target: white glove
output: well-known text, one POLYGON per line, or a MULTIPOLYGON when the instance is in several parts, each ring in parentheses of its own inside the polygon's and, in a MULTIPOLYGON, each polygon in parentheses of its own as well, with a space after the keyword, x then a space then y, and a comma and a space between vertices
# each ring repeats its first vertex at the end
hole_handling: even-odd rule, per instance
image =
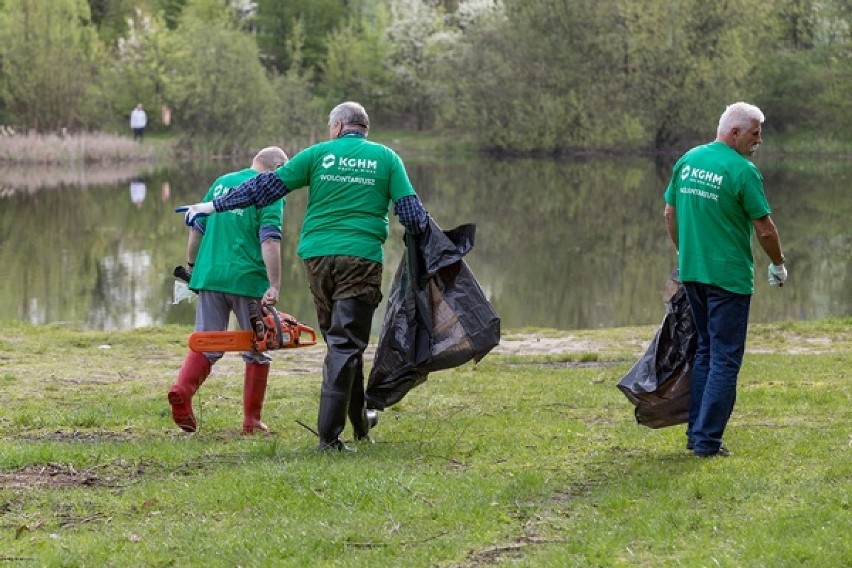
POLYGON ((777 265, 770 263, 768 270, 768 281, 771 286, 783 286, 783 285, 787 278, 788 274, 785 264, 777 265))
POLYGON ((175 212, 185 212, 185 224, 189 227, 193 227, 197 219, 215 213, 215 209, 212 201, 209 202, 199 203, 187 206, 180 206, 175 209, 175 212))

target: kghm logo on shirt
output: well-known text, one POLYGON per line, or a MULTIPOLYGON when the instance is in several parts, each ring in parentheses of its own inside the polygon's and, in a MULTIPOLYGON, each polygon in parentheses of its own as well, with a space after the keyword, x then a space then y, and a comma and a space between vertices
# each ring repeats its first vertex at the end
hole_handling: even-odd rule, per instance
POLYGON ((336 164, 339 168, 343 170, 367 172, 375 172, 379 166, 377 160, 358 158, 353 158, 342 156, 338 158, 333 154, 328 154, 322 158, 322 167, 327 170, 336 164))
POLYGON ((707 184, 717 187, 722 185, 724 177, 713 172, 697 168, 692 168, 688 165, 684 165, 681 172, 681 180, 685 180, 689 178, 693 180, 699 180, 707 184))
POLYGON ((354 169, 362 171, 375 171, 378 164, 376 160, 356 158, 340 157, 338 160, 338 164, 341 168, 350 169, 354 169))

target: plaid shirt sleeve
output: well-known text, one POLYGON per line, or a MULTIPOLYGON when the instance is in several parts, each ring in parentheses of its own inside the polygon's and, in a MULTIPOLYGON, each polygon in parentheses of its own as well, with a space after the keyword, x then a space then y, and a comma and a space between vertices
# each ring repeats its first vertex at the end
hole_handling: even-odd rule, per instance
POLYGON ((216 198, 213 202, 216 212, 245 208, 254 205, 258 207, 266 206, 285 196, 290 191, 275 172, 264 172, 245 181, 222 197, 216 198))
POLYGON ((395 213, 398 217, 400 222, 406 229, 412 233, 418 233, 426 227, 427 223, 427 213, 419 197, 415 195, 410 195, 401 198, 395 202, 395 213))

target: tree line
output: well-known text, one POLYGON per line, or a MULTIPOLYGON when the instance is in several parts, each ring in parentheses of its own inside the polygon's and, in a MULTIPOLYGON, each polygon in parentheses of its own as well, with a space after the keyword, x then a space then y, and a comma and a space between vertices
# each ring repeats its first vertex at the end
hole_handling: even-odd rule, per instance
POLYGON ((324 118, 333 104, 346 99, 361 101, 381 128, 456 131, 470 138, 480 150, 525 154, 556 154, 581 150, 665 150, 708 138, 724 105, 742 99, 761 106, 767 117, 766 130, 848 139, 852 126, 852 9, 848 0, 779 0, 775 2, 674 0, 53 0, 0 0, 0 123, 36 131, 126 131, 129 111, 140 101, 152 112, 151 131, 170 129, 189 148, 231 152, 281 139, 306 144, 324 135, 324 118), (158 118, 162 106, 170 108, 172 121, 167 128, 158 118))

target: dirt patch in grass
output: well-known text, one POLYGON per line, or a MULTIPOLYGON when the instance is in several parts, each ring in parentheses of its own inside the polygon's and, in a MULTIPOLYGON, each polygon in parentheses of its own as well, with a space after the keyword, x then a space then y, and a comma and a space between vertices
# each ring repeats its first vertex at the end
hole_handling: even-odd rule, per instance
POLYGON ((0 485, 5 489, 32 488, 47 488, 51 489, 60 488, 112 485, 111 481, 102 478, 92 470, 78 470, 71 464, 63 464, 49 463, 45 464, 27 466, 18 470, 0 474, 0 485))
POLYGON ((220 465, 234 466, 244 462, 242 455, 227 455, 206 456, 202 459, 190 461, 175 465, 167 466, 150 462, 119 460, 93 466, 83 469, 73 464, 51 463, 29 465, 12 471, 0 472, 0 487, 7 490, 40 488, 44 489, 93 488, 124 488, 137 482, 144 476, 194 476, 220 465))
POLYGON ((454 564, 452 568, 473 568, 481 566, 496 565, 506 562, 518 561, 522 559, 526 553, 529 546, 536 545, 558 543, 565 542, 564 539, 545 539, 534 536, 520 536, 515 541, 505 544, 494 546, 477 551, 470 554, 467 562, 460 564, 454 564))
POLYGON ((135 438, 129 429, 122 432, 111 432, 107 431, 99 432, 83 432, 79 431, 65 432, 60 430, 52 432, 20 436, 22 439, 39 442, 81 442, 85 443, 98 442, 129 441, 135 438))
POLYGON ((573 369, 596 368, 604 368, 616 366, 625 364, 621 361, 550 361, 548 362, 535 362, 519 364, 508 364, 509 367, 528 367, 533 366, 538 368, 557 369, 573 369))
MULTIPOLYGON (((581 339, 572 335, 562 337, 510 336, 502 338, 500 344, 494 349, 494 353, 502 354, 531 356, 542 355, 568 354, 594 353, 615 348, 613 341, 603 340, 595 340, 587 338, 581 339)), ((642 343, 637 341, 632 347, 640 350, 644 347, 642 343)), ((617 347, 624 348, 623 344, 617 347)))

